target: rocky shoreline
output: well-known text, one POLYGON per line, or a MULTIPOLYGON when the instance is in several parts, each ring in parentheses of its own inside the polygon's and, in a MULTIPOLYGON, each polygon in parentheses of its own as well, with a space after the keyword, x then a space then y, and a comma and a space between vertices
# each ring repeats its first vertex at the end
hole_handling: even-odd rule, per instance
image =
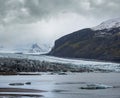
POLYGON ((27 89, 23 88, 25 89, 21 88, 0 88, 0 92, 10 92, 8 93, 3 94, 5 93, 1 94, 0 93, 0 98, 4 98, 5 97, 6 98, 7 96, 11 98, 22 97, 36 97, 34 98, 39 97, 43 97, 43 96, 39 94, 35 94, 37 93, 48 92, 43 90, 29 89, 27 89), (11 92, 16 92, 15 94, 9 93, 11 92), (18 91, 18 93, 22 93, 21 94, 17 94, 18 91), (23 94, 24 93, 29 93, 27 94, 23 94), (30 94, 31 93, 33 94, 30 94))

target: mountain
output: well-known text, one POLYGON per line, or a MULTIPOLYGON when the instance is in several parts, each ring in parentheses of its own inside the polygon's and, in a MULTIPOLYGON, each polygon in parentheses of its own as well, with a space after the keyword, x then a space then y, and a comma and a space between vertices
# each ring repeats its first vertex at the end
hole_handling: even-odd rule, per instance
POLYGON ((0 47, 0 53, 14 53, 12 49, 4 46, 2 44, 0 47))
POLYGON ((40 45, 40 46, 36 43, 32 45, 30 51, 29 49, 29 53, 41 53, 48 52, 50 47, 46 45, 40 45))
POLYGON ((94 30, 98 30, 109 29, 107 30, 114 28, 116 28, 120 27, 120 18, 114 18, 116 19, 111 19, 103 22, 99 25, 95 27, 91 28, 94 30))
POLYGON ((37 51, 37 53, 45 51, 43 50, 42 50, 40 46, 36 43, 37 44, 33 44, 31 47, 31 48, 29 52, 34 53, 36 53, 37 51))
POLYGON ((49 52, 51 47, 50 46, 46 44, 42 44, 38 45, 37 43, 34 44, 26 45, 14 47, 6 47, 0 46, 0 53, 10 53, 23 54, 41 54, 49 52))
POLYGON ((89 59, 94 59, 110 61, 120 62, 120 18, 116 18, 118 19, 113 19, 106 21, 95 27, 91 28, 86 28, 72 33, 64 36, 60 38, 55 41, 55 44, 53 48, 49 53, 49 55, 57 56, 62 57, 82 58, 89 59))

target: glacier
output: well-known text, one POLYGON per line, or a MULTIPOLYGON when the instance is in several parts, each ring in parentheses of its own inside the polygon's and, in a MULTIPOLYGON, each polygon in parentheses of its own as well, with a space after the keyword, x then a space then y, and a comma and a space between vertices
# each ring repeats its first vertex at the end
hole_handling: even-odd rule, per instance
POLYGON ((57 57, 44 55, 32 54, 22 54, 6 53, 0 53, 0 57, 9 58, 14 58, 25 59, 23 58, 28 59, 34 60, 45 61, 59 63, 74 65, 78 65, 76 66, 84 68, 83 67, 89 68, 95 70, 93 69, 107 70, 116 72, 120 72, 120 63, 109 62, 101 61, 92 60, 80 59, 64 58, 57 57))

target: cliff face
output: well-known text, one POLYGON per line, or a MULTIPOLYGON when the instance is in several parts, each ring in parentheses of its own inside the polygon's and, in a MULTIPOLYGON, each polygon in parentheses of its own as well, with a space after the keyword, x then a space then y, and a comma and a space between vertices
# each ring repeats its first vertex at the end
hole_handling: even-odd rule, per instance
POLYGON ((104 60, 111 61, 120 62, 120 27, 116 27, 112 28, 99 30, 96 30, 88 28, 77 31, 62 37, 59 39, 55 41, 55 45, 52 50, 51 50, 49 54, 54 56, 65 57, 79 58, 94 59, 104 60))

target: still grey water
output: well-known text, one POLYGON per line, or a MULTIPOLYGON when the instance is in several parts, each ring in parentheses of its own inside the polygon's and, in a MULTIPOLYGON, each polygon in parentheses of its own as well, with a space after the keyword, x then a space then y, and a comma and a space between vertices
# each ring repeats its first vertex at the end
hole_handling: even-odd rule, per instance
MULTIPOLYGON (((35 89, 44 90, 48 92, 41 93, 37 93, 35 94, 42 95, 44 96, 39 98, 119 98, 120 98, 120 73, 68 73, 68 75, 49 75, 49 73, 45 73, 41 75, 21 76, 18 75, 14 76, 0 76, 0 87, 6 87, 23 88, 35 89), (107 85, 114 86, 117 88, 112 88, 96 90, 89 90, 81 89, 79 88, 85 85, 90 83, 94 83, 92 84, 101 83, 107 85), (21 83, 25 82, 29 82, 27 81, 31 82, 31 85, 17 86, 10 86, 9 83, 21 82, 21 83)), ((3 97, 6 98, 32 98, 30 97, 3 97)), ((4 94, 7 92, 2 92, 4 93, 0 93, 0 94, 4 94)), ((12 92, 13 94, 16 92, 12 92)), ((2 96, 1 98, 3 98, 2 96)), ((40 97, 36 97, 38 98, 40 97)))

